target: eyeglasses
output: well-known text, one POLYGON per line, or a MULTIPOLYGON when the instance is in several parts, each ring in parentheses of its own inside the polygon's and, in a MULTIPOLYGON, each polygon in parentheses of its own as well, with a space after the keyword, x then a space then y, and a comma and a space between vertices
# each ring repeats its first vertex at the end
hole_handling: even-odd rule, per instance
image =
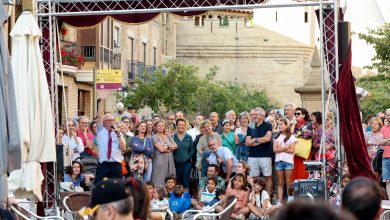
POLYGON ((298 116, 302 114, 303 113, 298 112, 293 114, 297 116, 298 116))
POLYGON ((130 121, 122 121, 125 123, 130 123, 130 121))

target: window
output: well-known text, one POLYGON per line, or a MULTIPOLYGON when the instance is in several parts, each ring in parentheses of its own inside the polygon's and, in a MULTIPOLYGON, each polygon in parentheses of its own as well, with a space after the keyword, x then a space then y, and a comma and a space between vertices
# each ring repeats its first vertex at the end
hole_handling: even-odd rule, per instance
POLYGON ((156 47, 153 47, 153 66, 156 67, 156 57, 157 59, 156 54, 156 47))
POLYGON ((85 91, 81 90, 78 90, 78 116, 86 115, 85 114, 85 91))
POLYGON ((275 22, 278 22, 278 12, 276 10, 275 18, 275 22))
POLYGON ((119 45, 119 29, 120 31, 119 27, 115 27, 115 29, 113 35, 114 47, 118 45, 119 45))
POLYGON ((207 16, 195 16, 195 26, 198 27, 203 27, 204 25, 204 21, 206 17, 207 16))
POLYGON ((144 65, 146 65, 146 43, 142 43, 143 45, 143 56, 144 54, 143 59, 144 65))
POLYGON ((304 23, 308 23, 308 12, 304 12, 304 23))
POLYGON ((225 17, 219 17, 220 22, 220 26, 229 26, 229 20, 227 16, 223 16, 225 17))

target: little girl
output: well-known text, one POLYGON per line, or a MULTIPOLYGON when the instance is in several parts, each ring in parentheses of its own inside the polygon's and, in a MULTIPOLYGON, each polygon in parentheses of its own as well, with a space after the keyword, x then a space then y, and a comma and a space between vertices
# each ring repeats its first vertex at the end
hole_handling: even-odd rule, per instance
POLYGON ((251 213, 249 219, 268 219, 270 215, 274 213, 277 208, 276 207, 271 205, 269 196, 265 188, 266 188, 266 182, 264 178, 260 177, 254 177, 253 180, 253 185, 252 191, 249 198, 248 208, 250 209, 251 213))
POLYGON ((231 181, 231 188, 227 189, 226 193, 226 197, 227 197, 231 195, 235 195, 237 197, 237 201, 234 207, 233 212, 231 216, 231 218, 236 219, 245 219, 245 216, 249 215, 250 211, 248 207, 247 207, 249 195, 248 184, 246 179, 244 175, 242 174, 236 174, 236 175, 231 181))
POLYGON ((287 186, 291 184, 291 175, 294 169, 294 153, 295 147, 298 142, 294 135, 291 135, 291 126, 286 118, 282 118, 278 120, 278 126, 280 130, 276 135, 274 140, 273 149, 275 153, 275 168, 277 172, 278 180, 278 197, 279 201, 278 202, 277 207, 281 207, 282 205, 283 191, 284 181, 286 178, 286 184, 287 186))

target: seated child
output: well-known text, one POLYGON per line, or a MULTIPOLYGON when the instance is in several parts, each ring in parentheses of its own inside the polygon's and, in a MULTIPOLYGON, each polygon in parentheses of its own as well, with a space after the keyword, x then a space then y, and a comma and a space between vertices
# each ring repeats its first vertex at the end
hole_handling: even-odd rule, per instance
POLYGON ((165 180, 165 187, 169 194, 173 192, 175 187, 177 183, 176 177, 174 175, 170 175, 166 177, 165 180))
POLYGON ((216 177, 209 177, 207 182, 207 186, 206 190, 200 193, 200 203, 195 208, 200 210, 202 209, 206 210, 208 209, 216 203, 218 202, 218 199, 216 193, 216 187, 218 183, 217 181, 218 181, 216 177))
POLYGON ((248 208, 250 209, 251 213, 249 219, 266 219, 272 214, 276 211, 277 207, 271 205, 269 196, 266 190, 266 182, 264 178, 260 177, 254 177, 253 182, 253 186, 252 191, 249 198, 248 208))
POLYGON ((249 192, 248 185, 246 177, 242 174, 237 173, 231 181, 231 188, 227 189, 226 192, 226 197, 228 197, 231 195, 235 195, 237 199, 237 201, 234 207, 233 212, 231 216, 231 218, 236 219, 245 219, 247 215, 251 214, 250 213, 250 209, 247 207, 248 202, 249 192))
POLYGON ((151 219, 154 220, 164 220, 167 214, 166 212, 154 211, 152 210, 155 209, 162 209, 169 208, 169 195, 165 187, 159 188, 155 194, 155 192, 153 183, 149 182, 147 183, 148 187, 149 193, 151 197, 151 210, 152 208, 151 215, 151 219))
POLYGON ((191 203, 191 197, 189 193, 184 191, 184 187, 181 185, 176 185, 174 189, 173 193, 171 193, 169 201, 169 206, 171 210, 171 211, 175 213, 176 217, 180 217, 180 213, 181 214, 190 209, 191 203))

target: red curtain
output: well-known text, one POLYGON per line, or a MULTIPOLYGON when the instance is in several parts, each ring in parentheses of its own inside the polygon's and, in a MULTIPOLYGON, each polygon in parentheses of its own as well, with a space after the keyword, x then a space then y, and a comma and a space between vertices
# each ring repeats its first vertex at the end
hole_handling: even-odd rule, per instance
POLYGON ((352 76, 351 63, 352 58, 351 45, 349 47, 348 56, 339 73, 339 79, 337 85, 337 99, 339 108, 340 126, 340 133, 346 156, 350 173, 352 178, 359 176, 364 176, 376 180, 369 158, 363 132, 357 100, 355 87, 352 76))

